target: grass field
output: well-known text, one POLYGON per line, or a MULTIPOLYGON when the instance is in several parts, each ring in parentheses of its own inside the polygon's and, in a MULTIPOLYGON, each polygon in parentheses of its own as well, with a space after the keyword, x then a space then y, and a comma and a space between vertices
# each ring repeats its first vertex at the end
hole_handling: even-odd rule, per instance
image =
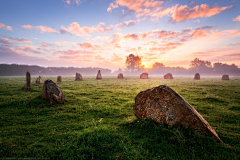
MULTIPOLYGON (((105 77, 101 80, 96 80, 95 77, 83 77, 84 81, 74 81, 75 77, 63 77, 63 82, 56 84, 63 90, 66 100, 65 104, 49 105, 48 101, 39 97, 42 89, 42 84, 36 85, 35 81, 37 77, 32 77, 31 90, 27 92, 21 88, 25 86, 25 77, 0 77, 0 158, 11 158, 9 157, 21 158, 80 159, 188 159, 240 159, 240 77, 230 77, 231 81, 222 81, 221 77, 215 78, 203 78, 199 81, 193 79, 193 77, 185 78, 176 77, 174 80, 165 80, 161 77, 150 77, 150 79, 140 79, 137 77, 127 77, 124 79, 116 79, 116 77, 105 77), (136 118, 132 111, 135 96, 141 91, 164 84, 167 85, 178 92, 187 101, 203 116, 217 133, 224 143, 218 143, 204 136, 199 132, 181 127, 177 126, 168 126, 164 124, 156 124, 154 121, 148 120, 143 121, 136 118)), ((43 77, 43 82, 47 79, 51 79, 56 82, 57 77, 43 77)))

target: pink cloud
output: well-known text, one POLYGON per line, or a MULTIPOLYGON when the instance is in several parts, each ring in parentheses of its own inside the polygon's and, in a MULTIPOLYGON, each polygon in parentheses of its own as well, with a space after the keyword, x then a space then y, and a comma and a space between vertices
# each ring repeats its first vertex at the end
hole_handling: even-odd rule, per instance
POLYGON ((112 12, 112 9, 120 7, 117 5, 119 4, 115 4, 115 5, 112 3, 111 2, 108 8, 107 7, 107 12, 112 12))
POLYGON ((114 53, 111 58, 111 61, 120 62, 118 61, 123 61, 123 58, 122 58, 115 53, 114 53))
POLYGON ((28 25, 22 25, 21 28, 27 29, 31 30, 33 27, 34 26, 28 25))
POLYGON ((13 30, 11 26, 6 26, 7 31, 8 30, 12 30, 11 31, 13 30))
POLYGON ((15 51, 19 51, 30 52, 39 54, 42 53, 33 47, 31 46, 26 46, 24 47, 18 47, 13 50, 15 51))
POLYGON ((236 42, 231 44, 229 45, 240 45, 240 42, 236 42))
POLYGON ((41 33, 48 32, 49 33, 53 33, 58 32, 56 30, 49 27, 43 26, 37 26, 35 27, 41 30, 41 33))
POLYGON ((93 43, 89 42, 82 42, 84 43, 78 45, 81 47, 87 49, 99 50, 103 48, 99 45, 94 45, 93 43))
POLYGON ((43 43, 39 44, 39 46, 46 47, 47 47, 52 45, 50 43, 42 42, 43 43))
POLYGON ((200 6, 198 5, 191 9, 186 6, 188 5, 183 5, 179 6, 175 12, 173 13, 171 17, 174 22, 175 22, 186 21, 184 20, 199 18, 210 17, 214 15, 218 14, 223 11, 227 9, 231 8, 234 6, 220 7, 216 6, 211 7, 206 4, 201 4, 200 6))
POLYGON ((2 23, 0 23, 0 28, 2 28, 6 26, 2 23))
POLYGON ((54 54, 58 54, 71 55, 86 54, 92 54, 95 52, 83 50, 75 50, 67 49, 69 50, 61 51, 55 51, 54 54))
POLYGON ((137 23, 136 22, 135 20, 128 20, 130 21, 126 21, 122 23, 120 23, 116 25, 118 27, 129 26, 133 26, 137 23))
POLYGON ((113 30, 113 26, 112 25, 108 27, 107 27, 105 23, 100 22, 98 25, 90 27, 86 26, 81 27, 77 22, 74 22, 70 24, 68 29, 63 26, 61 26, 60 34, 61 33, 63 34, 66 33, 76 34, 78 36, 87 36, 90 34, 88 33, 97 32, 104 33, 109 32, 113 30))
POLYGON ((77 4, 78 5, 82 2, 79 0, 65 0, 63 1, 69 5, 72 4, 77 4))
POLYGON ((70 42, 64 41, 56 41, 58 42, 53 43, 59 46, 62 45, 66 45, 70 42))
POLYGON ((109 36, 103 37, 98 36, 96 37, 93 39, 92 39, 94 42, 98 40, 101 41, 106 41, 110 39, 110 37, 109 36))
POLYGON ((11 44, 11 43, 8 38, 2 38, 4 39, 0 38, 0 43, 7 44, 11 44))
POLYGON ((240 22, 240 14, 239 16, 233 19, 233 21, 237 21, 240 22))
POLYGON ((17 43, 23 43, 28 44, 32 44, 32 42, 25 38, 20 38, 18 39, 19 38, 15 39, 17 43))
POLYGON ((193 30, 192 35, 191 35, 193 39, 199 39, 203 37, 207 37, 209 35, 206 31, 202 30, 193 30))

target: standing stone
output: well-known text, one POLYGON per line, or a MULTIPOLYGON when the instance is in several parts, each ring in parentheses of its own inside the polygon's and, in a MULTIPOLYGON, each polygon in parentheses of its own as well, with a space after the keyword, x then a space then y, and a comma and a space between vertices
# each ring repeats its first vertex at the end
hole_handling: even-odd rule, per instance
POLYGON ((31 76, 29 72, 27 70, 26 75, 26 86, 24 87, 26 90, 30 90, 31 88, 31 76))
POLYGON ((124 78, 122 73, 121 72, 118 76, 118 79, 123 79, 124 78))
POLYGON ((164 79, 173 79, 173 77, 171 73, 167 73, 169 74, 164 75, 164 79))
POLYGON ((194 80, 200 80, 200 74, 198 73, 196 73, 194 77, 194 80))
POLYGON ((61 89, 51 80, 46 80, 43 85, 43 88, 41 94, 41 98, 49 99, 51 105, 57 103, 63 103, 65 98, 63 93, 61 89))
POLYGON ((60 76, 57 77, 57 82, 62 82, 62 77, 60 76))
POLYGON ((222 80, 229 80, 229 76, 227 75, 223 75, 222 78, 222 80))
POLYGON ((41 76, 39 76, 36 80, 36 84, 40 84, 43 83, 41 76))
POLYGON ((169 87, 165 85, 161 85, 141 92, 135 97, 135 103, 133 106, 133 112, 137 118, 149 118, 154 120, 159 123, 165 123, 171 126, 174 125, 179 125, 193 128, 200 131, 214 139, 221 142, 221 140, 218 135, 211 127, 208 123, 190 104, 182 97, 176 92, 169 87))
POLYGON ((78 81, 83 80, 82 77, 83 76, 79 73, 76 73, 75 81, 78 81))
POLYGON ((101 74, 100 69, 97 74, 96 79, 102 79, 102 78, 101 74))
POLYGON ((148 73, 143 73, 140 75, 140 79, 150 79, 148 77, 148 73))

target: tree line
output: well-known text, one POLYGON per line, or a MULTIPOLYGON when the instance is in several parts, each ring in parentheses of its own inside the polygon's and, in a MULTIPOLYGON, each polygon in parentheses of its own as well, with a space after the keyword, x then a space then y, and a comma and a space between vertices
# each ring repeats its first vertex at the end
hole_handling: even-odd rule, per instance
POLYGON ((117 73, 123 73, 126 75, 137 75, 142 73, 143 72, 147 72, 148 74, 155 75, 164 75, 168 73, 170 73, 174 75, 193 75, 196 73, 200 73, 200 75, 208 75, 217 76, 221 75, 226 74, 233 76, 240 76, 240 70, 235 64, 231 64, 231 65, 219 62, 213 64, 209 61, 200 60, 199 58, 195 58, 194 60, 190 62, 190 65, 188 69, 181 67, 166 67, 163 63, 159 62, 155 62, 150 69, 146 69, 142 63, 141 57, 137 55, 131 54, 126 57, 125 63, 126 67, 125 71, 124 72, 121 68, 117 71, 114 72, 117 73))
POLYGON ((103 75, 111 75, 111 71, 110 69, 96 68, 88 67, 84 68, 66 67, 45 67, 25 65, 11 64, 0 64, 0 76, 22 76, 26 75, 27 70, 32 75, 38 75, 36 76, 43 75, 50 75, 48 76, 55 75, 75 75, 76 73, 77 72, 83 75, 96 75, 99 69, 103 75))
POLYGON ((146 72, 151 75, 164 75, 168 73, 175 75, 184 75, 191 76, 196 73, 200 73, 200 75, 219 76, 226 74, 232 76, 240 76, 240 70, 235 64, 231 64, 231 65, 219 62, 213 64, 209 61, 200 60, 199 58, 195 58, 190 64, 189 68, 177 67, 166 67, 163 63, 159 62, 155 62, 150 69, 146 69, 142 63, 142 58, 137 55, 131 54, 126 57, 125 64, 126 68, 123 70, 120 68, 112 73, 110 69, 96 68, 88 67, 84 68, 66 67, 51 67, 31 66, 27 65, 9 64, 0 64, 0 76, 22 76, 26 74, 26 71, 29 71, 33 75, 75 75, 77 72, 83 75, 96 75, 99 69, 102 75, 116 75, 123 72, 123 75, 134 76, 139 75, 144 72, 146 72))

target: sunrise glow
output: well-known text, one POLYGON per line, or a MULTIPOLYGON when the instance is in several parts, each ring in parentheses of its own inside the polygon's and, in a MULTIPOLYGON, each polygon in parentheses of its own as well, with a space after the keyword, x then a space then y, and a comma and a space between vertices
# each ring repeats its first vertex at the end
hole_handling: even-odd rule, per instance
POLYGON ((198 58, 214 62, 220 62, 230 64, 234 63, 240 68, 240 1, 211 1, 184 0, 180 1, 174 0, 161 1, 153 0, 132 0, 134 1, 122 0, 105 1, 99 0, 94 1, 80 0, 67 0, 49 1, 45 0, 37 1, 16 1, 9 0, 0 2, 1 9, 0 12, 1 17, 0 22, 0 63, 12 64, 12 63, 44 66, 63 67, 69 66, 84 67, 98 67, 116 70, 120 68, 125 69, 125 64, 126 56, 132 53, 141 57, 143 66, 150 69, 155 62, 162 62, 165 66, 174 67, 179 66, 188 68, 191 60, 198 58))

